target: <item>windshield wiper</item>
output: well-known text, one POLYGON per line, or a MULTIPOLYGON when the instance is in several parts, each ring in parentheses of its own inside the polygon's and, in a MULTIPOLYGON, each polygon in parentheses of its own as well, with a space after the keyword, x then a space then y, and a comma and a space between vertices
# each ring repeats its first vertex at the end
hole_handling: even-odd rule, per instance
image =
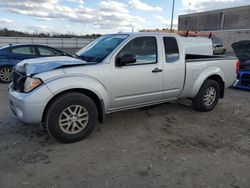
POLYGON ((74 53, 71 55, 75 58, 79 58, 80 56, 75 53, 74 53))
POLYGON ((97 59, 97 57, 89 56, 82 55, 78 56, 79 59, 89 62, 97 62, 98 57, 97 59))

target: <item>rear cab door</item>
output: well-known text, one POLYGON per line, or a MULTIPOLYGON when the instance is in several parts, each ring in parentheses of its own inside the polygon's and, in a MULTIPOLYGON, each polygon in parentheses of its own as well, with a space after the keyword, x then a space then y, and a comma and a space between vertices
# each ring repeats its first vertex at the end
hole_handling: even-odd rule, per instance
POLYGON ((111 59, 111 63, 110 88, 112 101, 111 102, 111 109, 122 108, 139 105, 152 102, 162 100, 163 78, 163 64, 160 60, 161 52, 160 47, 160 39, 158 36, 148 35, 137 36, 130 37, 128 41, 118 49, 111 59), (119 67, 116 63, 117 59, 126 54, 132 54, 136 56, 136 62, 119 67))
POLYGON ((162 54, 164 54, 163 61, 164 76, 163 87, 163 99, 169 99, 178 97, 181 93, 184 87, 185 81, 186 64, 185 63, 185 55, 182 45, 181 47, 181 42, 180 38, 173 35, 166 36, 162 35, 161 42, 163 47, 162 50, 162 54))

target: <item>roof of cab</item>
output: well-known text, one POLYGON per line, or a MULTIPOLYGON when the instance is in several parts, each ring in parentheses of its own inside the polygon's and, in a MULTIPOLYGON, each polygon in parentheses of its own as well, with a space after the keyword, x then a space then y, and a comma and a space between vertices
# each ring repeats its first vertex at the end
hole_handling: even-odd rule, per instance
POLYGON ((177 34, 173 33, 156 32, 121 32, 117 33, 113 33, 115 34, 119 34, 117 35, 122 34, 120 35, 125 34, 132 36, 142 36, 149 35, 153 35, 157 36, 158 35, 177 36, 177 34))

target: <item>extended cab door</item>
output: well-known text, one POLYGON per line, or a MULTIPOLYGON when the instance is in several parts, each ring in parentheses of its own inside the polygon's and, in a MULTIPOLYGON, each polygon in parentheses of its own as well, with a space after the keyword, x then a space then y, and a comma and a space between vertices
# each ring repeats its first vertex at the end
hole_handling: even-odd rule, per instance
POLYGON ((163 46, 165 46, 161 49, 165 51, 162 53, 166 55, 165 56, 163 60, 164 68, 164 78, 163 95, 163 99, 168 99, 178 97, 179 93, 180 95, 184 86, 185 76, 185 56, 182 49, 174 36, 164 36, 162 39, 163 46))
POLYGON ((111 106, 112 109, 139 105, 144 103, 148 103, 160 100, 162 99, 163 79, 163 64, 158 61, 159 52, 158 51, 158 45, 157 38, 153 36, 138 36, 133 38, 127 43, 116 53, 112 59, 111 66, 110 88, 112 97, 111 106), (117 62, 126 55, 136 57, 135 62, 126 64, 120 67, 117 62))

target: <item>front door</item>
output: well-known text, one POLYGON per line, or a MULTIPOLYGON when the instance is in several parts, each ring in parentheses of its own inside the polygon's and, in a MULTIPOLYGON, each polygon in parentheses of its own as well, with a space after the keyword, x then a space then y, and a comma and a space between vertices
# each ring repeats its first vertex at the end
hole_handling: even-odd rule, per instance
POLYGON ((133 55, 137 58, 135 62, 126 64, 122 66, 117 66, 116 62, 111 62, 111 71, 112 73, 110 81, 111 93, 112 97, 111 108, 121 108, 134 106, 161 100, 162 99, 163 79, 163 67, 162 63, 158 61, 157 42, 156 37, 150 36, 145 36, 141 37, 137 37, 130 40, 120 51, 116 56, 115 61, 125 55, 133 55))

